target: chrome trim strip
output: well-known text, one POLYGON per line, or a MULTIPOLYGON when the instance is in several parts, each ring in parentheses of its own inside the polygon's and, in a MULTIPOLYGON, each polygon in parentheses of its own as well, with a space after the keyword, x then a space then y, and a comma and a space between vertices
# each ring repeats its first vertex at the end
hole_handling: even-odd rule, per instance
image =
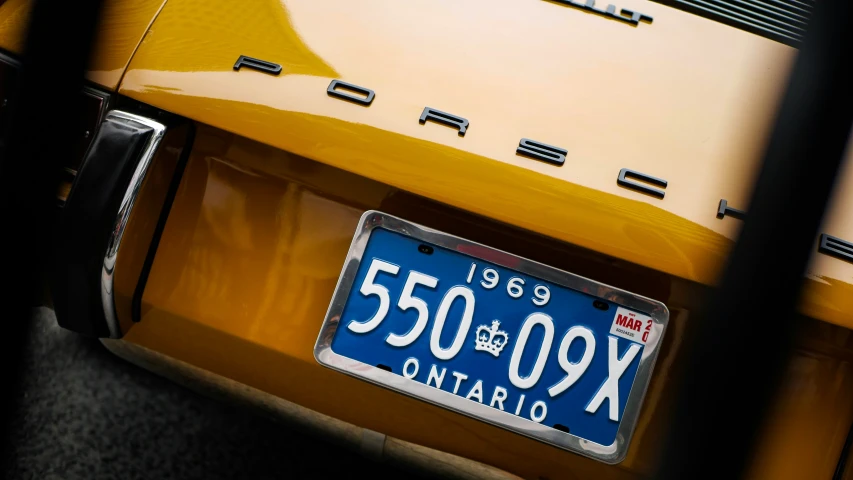
POLYGON ((625 458, 639 415, 665 330, 669 320, 669 311, 663 303, 505 252, 425 227, 376 211, 366 211, 361 218, 314 350, 315 359, 321 364, 347 374, 454 411, 549 444, 610 464, 619 463, 625 458), (472 246, 498 253, 490 262, 605 299, 651 316, 654 322, 652 334, 643 351, 635 380, 628 397, 615 442, 606 446, 597 444, 581 438, 453 394, 337 354, 330 347, 371 234, 376 227, 399 233, 470 256, 465 250, 472 246))
POLYGON ((16 58, 0 50, 0 62, 4 63, 12 67, 16 68, 20 68, 21 62, 16 58))
POLYGON ((113 285, 117 257, 127 222, 131 214, 140 189, 145 179, 149 166, 158 146, 164 135, 166 128, 163 124, 147 118, 122 111, 113 110, 107 113, 105 120, 118 120, 126 122, 135 122, 153 130, 152 134, 140 156, 141 157, 123 197, 116 217, 103 262, 101 277, 101 297, 104 313, 111 338, 120 338, 122 333, 115 309, 113 285))

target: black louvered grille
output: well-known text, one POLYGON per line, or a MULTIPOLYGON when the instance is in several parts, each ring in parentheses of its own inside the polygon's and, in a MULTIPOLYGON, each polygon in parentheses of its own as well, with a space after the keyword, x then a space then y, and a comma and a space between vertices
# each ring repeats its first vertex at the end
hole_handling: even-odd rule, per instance
POLYGON ((662 3, 677 8, 762 36, 793 46, 798 46, 802 39, 814 6, 814 0, 654 0, 662 3))

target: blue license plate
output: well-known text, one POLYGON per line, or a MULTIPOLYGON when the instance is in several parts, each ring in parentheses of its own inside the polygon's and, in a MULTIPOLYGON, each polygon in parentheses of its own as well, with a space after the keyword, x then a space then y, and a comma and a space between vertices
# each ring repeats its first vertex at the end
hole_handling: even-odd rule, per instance
POLYGON ((430 230, 378 212, 366 212, 358 230, 315 350, 318 361, 331 367, 537 439, 613 464, 625 455, 669 314, 663 304, 460 238, 430 230))

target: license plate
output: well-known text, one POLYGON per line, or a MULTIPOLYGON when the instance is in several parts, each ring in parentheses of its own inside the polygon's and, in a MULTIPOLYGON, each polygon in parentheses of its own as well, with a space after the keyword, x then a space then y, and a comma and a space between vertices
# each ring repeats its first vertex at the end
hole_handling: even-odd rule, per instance
POLYGON ((626 454, 670 314, 662 303, 498 250, 423 227, 380 212, 368 211, 362 216, 315 348, 315 358, 323 365, 541 441, 609 463, 619 463, 626 454))

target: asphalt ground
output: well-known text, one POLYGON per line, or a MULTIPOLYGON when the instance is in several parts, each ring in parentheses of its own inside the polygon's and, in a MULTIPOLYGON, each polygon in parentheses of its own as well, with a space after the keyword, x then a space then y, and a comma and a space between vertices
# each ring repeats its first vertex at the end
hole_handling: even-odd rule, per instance
POLYGON ((2 393, 20 395, 17 411, 13 411, 9 433, 13 448, 7 462, 6 479, 73 480, 198 479, 213 480, 226 479, 407 478, 411 475, 374 462, 351 452, 321 441, 255 414, 208 399, 114 356, 95 339, 82 337, 60 328, 51 310, 42 306, 34 311, 26 353, 22 363, 24 378, 20 391, 2 393))

